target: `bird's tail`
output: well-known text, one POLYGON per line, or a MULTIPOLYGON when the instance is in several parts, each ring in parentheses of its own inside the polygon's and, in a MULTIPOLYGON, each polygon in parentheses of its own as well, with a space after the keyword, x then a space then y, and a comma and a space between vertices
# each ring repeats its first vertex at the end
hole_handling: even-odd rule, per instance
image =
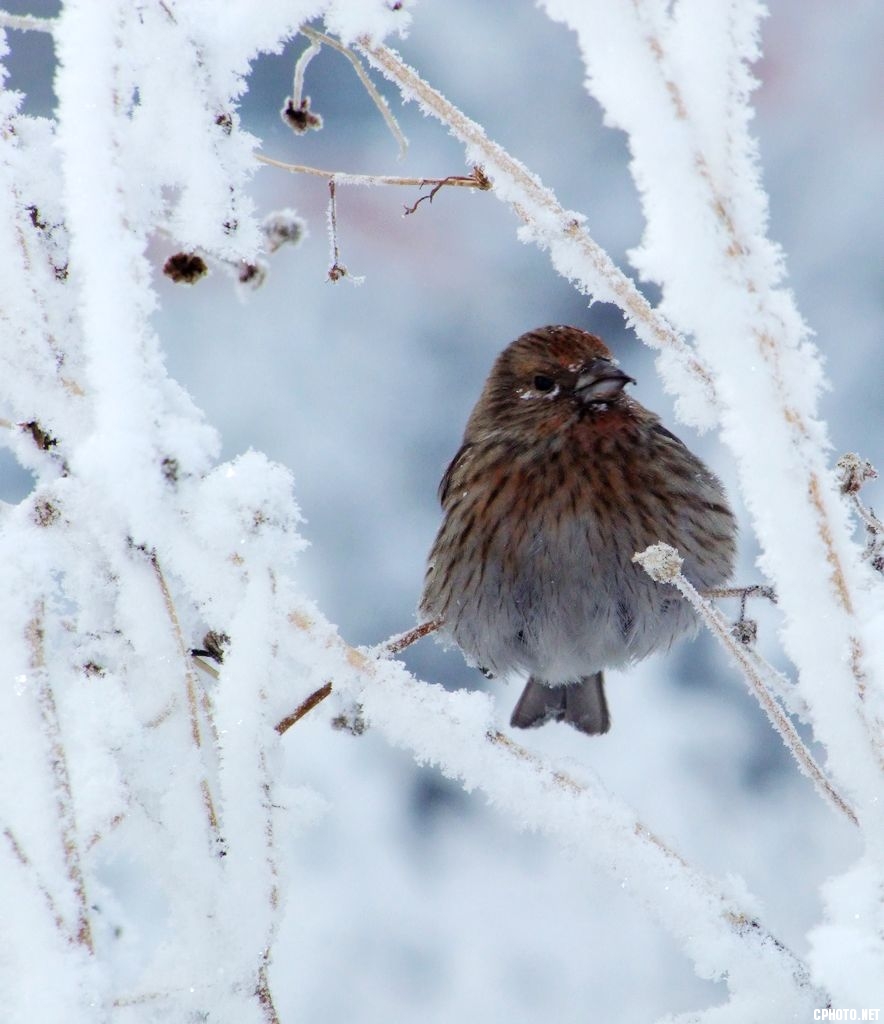
POLYGON ((579 682, 555 686, 540 682, 530 677, 511 717, 511 726, 519 728, 539 727, 549 721, 564 721, 579 730, 591 735, 606 733, 610 727, 611 721, 604 690, 602 671, 590 676, 583 677, 579 682))

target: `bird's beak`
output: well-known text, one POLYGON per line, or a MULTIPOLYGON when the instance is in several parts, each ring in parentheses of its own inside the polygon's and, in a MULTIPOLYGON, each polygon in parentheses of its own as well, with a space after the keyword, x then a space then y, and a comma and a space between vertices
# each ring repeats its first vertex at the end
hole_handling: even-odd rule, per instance
POLYGON ((609 401, 621 392, 627 383, 636 383, 635 379, 626 374, 611 362, 604 359, 597 359, 586 365, 578 377, 576 385, 576 392, 582 401, 589 404, 609 401))

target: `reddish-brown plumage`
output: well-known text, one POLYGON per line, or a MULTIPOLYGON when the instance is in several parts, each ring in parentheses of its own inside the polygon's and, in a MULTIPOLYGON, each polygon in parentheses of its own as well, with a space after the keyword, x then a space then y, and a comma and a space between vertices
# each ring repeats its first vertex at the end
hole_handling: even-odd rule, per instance
POLYGON ((469 419, 461 447, 443 477, 439 492, 445 515, 432 550, 420 608, 422 617, 442 619, 441 632, 458 643, 468 660, 493 673, 528 672, 530 679, 513 715, 513 724, 524 727, 559 718, 589 733, 607 731, 609 722, 601 670, 638 660, 696 626, 691 608, 670 590, 654 583, 632 561, 633 554, 658 541, 667 541, 681 552, 687 577, 701 588, 719 584, 730 575, 734 553, 735 524, 718 480, 653 414, 623 392, 632 379, 617 368, 601 339, 573 327, 552 326, 525 334, 500 354, 469 419))

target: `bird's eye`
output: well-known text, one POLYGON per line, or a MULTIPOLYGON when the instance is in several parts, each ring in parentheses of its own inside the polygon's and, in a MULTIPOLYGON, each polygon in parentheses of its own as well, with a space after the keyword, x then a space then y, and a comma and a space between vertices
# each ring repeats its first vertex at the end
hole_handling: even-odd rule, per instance
POLYGON ((555 382, 551 377, 544 375, 535 375, 533 382, 534 389, 540 392, 550 392, 555 386, 555 382))

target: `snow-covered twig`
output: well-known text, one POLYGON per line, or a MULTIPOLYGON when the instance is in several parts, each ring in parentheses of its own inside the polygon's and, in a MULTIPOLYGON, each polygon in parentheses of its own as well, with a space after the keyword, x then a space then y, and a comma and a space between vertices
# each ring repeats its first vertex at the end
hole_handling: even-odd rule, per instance
POLYGON ((793 681, 760 656, 754 646, 757 632, 757 622, 746 618, 746 605, 749 597, 760 596, 776 604, 777 597, 773 587, 756 584, 742 587, 724 587, 710 588, 700 591, 702 597, 709 599, 740 598, 739 618, 731 625, 730 632, 747 651, 747 655, 764 681, 766 688, 776 695, 790 714, 796 715, 803 722, 809 721, 809 707, 793 681))
POLYGON ((313 39, 297 60, 294 68, 291 102, 295 108, 300 108, 303 100, 304 75, 307 67, 312 59, 321 52, 321 44, 313 39))
POLYGON ((714 402, 714 388, 710 372, 703 362, 666 319, 651 307, 649 302, 592 237, 580 216, 563 208, 538 178, 497 143, 488 138, 484 130, 429 84, 391 49, 366 37, 359 39, 357 46, 377 68, 398 85, 404 98, 416 100, 425 112, 431 114, 448 127, 466 146, 468 162, 479 166, 492 183, 497 197, 510 204, 525 225, 525 236, 550 251, 551 258, 558 271, 597 300, 614 302, 624 313, 641 339, 652 347, 669 352, 698 386, 707 403, 714 402))
POLYGON ((375 656, 386 658, 395 657, 417 641, 438 630, 442 624, 440 620, 429 620, 403 633, 392 636, 374 650, 375 656))
POLYGON ((56 19, 31 15, 17 15, 0 9, 0 29, 9 29, 25 31, 37 31, 52 34, 56 31, 56 19))
POLYGON ((842 790, 849 792, 865 828, 884 841, 884 815, 878 793, 884 764, 873 703, 862 698, 868 687, 879 693, 884 677, 884 659, 876 639, 877 610, 866 586, 850 523, 831 477, 826 424, 819 419, 818 398, 825 379, 822 362, 795 305, 794 294, 783 286, 784 256, 767 235, 768 209, 751 122, 752 61, 758 60, 763 5, 722 3, 699 6, 605 0, 589 9, 559 0, 542 0, 548 11, 575 31, 587 71, 586 86, 605 109, 609 122, 628 133, 634 175, 647 222, 642 244, 630 256, 639 273, 662 286, 662 305, 680 329, 690 333, 718 388, 718 413, 723 439, 734 454, 743 498, 754 520, 766 575, 775 583, 784 620, 781 636, 795 666, 817 739, 827 748, 827 768, 842 790), (639 91, 623 89, 623 80, 643 82, 639 91), (692 59, 701 50, 710 61, 692 59))
POLYGON ((329 200, 327 210, 327 225, 330 249, 330 265, 327 272, 328 280, 335 283, 345 277, 350 276, 347 268, 340 260, 340 255, 337 228, 337 212, 335 179, 331 178, 328 182, 329 200))
POLYGON ((657 582, 671 584, 687 599, 713 634, 738 664, 752 692, 795 759, 800 769, 814 784, 820 794, 836 809, 857 826, 858 820, 855 812, 827 778, 772 695, 760 669, 761 658, 753 651, 736 641, 726 621, 717 608, 704 598, 681 572, 682 560, 676 549, 665 543, 658 543, 635 555, 633 559, 657 582))
MULTIPOLYGON (((376 658, 390 658, 394 657, 419 640, 437 630, 440 625, 439 621, 433 620, 421 624, 403 633, 394 636, 369 652, 376 658)), ((278 722, 275 727, 278 734, 283 734, 332 693, 333 686, 331 681, 327 681, 301 702, 296 709, 278 722)))

